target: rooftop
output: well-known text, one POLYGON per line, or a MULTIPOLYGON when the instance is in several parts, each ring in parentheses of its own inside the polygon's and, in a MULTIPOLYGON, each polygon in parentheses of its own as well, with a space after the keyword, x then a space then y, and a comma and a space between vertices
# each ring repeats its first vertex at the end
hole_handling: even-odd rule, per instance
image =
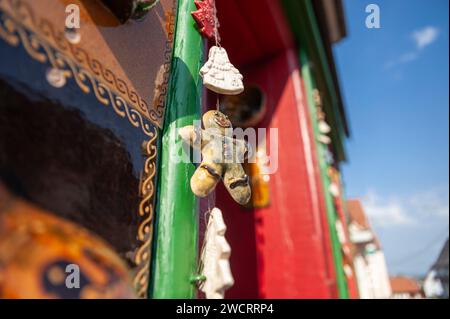
POLYGON ((405 293, 414 294, 419 293, 421 292, 421 288, 419 284, 415 279, 407 277, 401 276, 397 276, 395 277, 390 277, 391 288, 393 293, 405 293))
POLYGON ((351 199, 347 201, 347 207, 349 214, 350 219, 350 223, 354 222, 355 223, 359 226, 364 229, 371 229, 369 221, 364 211, 362 204, 359 200, 355 199, 351 199))

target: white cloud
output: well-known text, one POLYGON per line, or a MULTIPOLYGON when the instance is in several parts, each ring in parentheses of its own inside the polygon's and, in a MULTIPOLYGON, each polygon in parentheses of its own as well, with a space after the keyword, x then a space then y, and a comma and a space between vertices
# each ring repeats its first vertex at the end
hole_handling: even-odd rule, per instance
POLYGON ((404 197, 393 196, 388 198, 383 198, 374 191, 369 191, 362 199, 363 205, 371 222, 376 226, 384 228, 397 226, 412 226, 423 225, 431 220, 441 220, 445 223, 448 223, 449 215, 449 204, 448 187, 438 188, 417 193, 404 197))
POLYGON ((406 212, 404 206, 399 200, 395 198, 385 199, 381 198, 375 191, 369 191, 362 199, 364 208, 369 218, 370 222, 377 226, 383 227, 396 226, 402 225, 402 226, 414 224, 415 222, 406 212))
POLYGON ((386 68, 384 69, 389 69, 396 66, 401 64, 405 64, 411 62, 415 60, 419 57, 419 53, 414 51, 413 51, 402 54, 398 59, 387 62, 384 67, 386 68))
POLYGON ((411 62, 415 60, 419 57, 419 54, 416 52, 410 52, 403 54, 398 60, 399 63, 407 63, 411 62))
POLYGON ((397 58, 387 62, 384 66, 385 69, 390 69, 396 66, 412 62, 419 58, 422 50, 423 49, 437 40, 439 33, 439 29, 430 25, 419 30, 413 31, 410 36, 414 40, 416 48, 403 54, 397 58))
POLYGON ((413 51, 402 54, 399 58, 387 62, 384 66, 385 69, 390 69, 399 65, 406 64, 414 61, 419 58, 419 52, 413 51))
POLYGON ((416 44, 417 49, 422 49, 431 44, 436 40, 439 34, 439 30, 435 27, 431 26, 427 26, 419 30, 414 31, 411 36, 414 40, 416 44))
POLYGON ((449 196, 448 189, 444 188, 435 188, 437 189, 425 191, 416 195, 411 197, 409 205, 414 208, 414 211, 420 212, 424 218, 444 217, 449 218, 449 196))

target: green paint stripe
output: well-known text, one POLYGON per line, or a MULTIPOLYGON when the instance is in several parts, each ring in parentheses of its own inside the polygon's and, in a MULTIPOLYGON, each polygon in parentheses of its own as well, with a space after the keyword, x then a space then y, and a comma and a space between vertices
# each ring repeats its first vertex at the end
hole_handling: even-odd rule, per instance
POLYGON ((348 289, 345 275, 343 267, 343 261, 342 248, 338 236, 336 227, 337 215, 332 196, 328 190, 331 183, 328 173, 328 164, 325 159, 326 146, 316 140, 320 133, 318 126, 317 115, 313 95, 313 91, 316 87, 314 77, 309 66, 309 60, 305 50, 300 49, 300 54, 301 72, 305 85, 310 115, 312 120, 318 159, 323 187, 326 206, 327 218, 329 226, 330 236, 332 247, 333 258, 335 267, 337 285, 338 287, 339 297, 344 299, 349 297, 348 289))
POLYGON ((203 60, 203 52, 204 46, 202 38, 195 28, 195 23, 190 14, 196 9, 193 0, 178 0, 177 18, 174 42, 174 51, 162 140, 160 174, 158 189, 155 232, 155 255, 152 276, 152 284, 149 295, 154 298, 193 298, 197 295, 195 285, 191 283, 191 276, 196 274, 197 262, 198 220, 198 203, 189 186, 190 179, 196 167, 190 163, 176 163, 172 160, 178 151, 176 144, 180 139, 176 132, 177 128, 187 125, 192 125, 194 119, 200 119, 202 87, 199 71, 203 60))
POLYGON ((306 10, 308 15, 314 38, 316 46, 316 51, 319 57, 322 68, 322 74, 324 74, 327 89, 331 98, 331 103, 334 115, 336 113, 336 117, 335 121, 337 125, 337 132, 336 136, 339 140, 342 145, 343 159, 345 158, 345 153, 344 149, 343 140, 345 140, 345 135, 342 120, 341 122, 342 115, 339 109, 336 88, 333 81, 329 64, 325 52, 319 29, 312 4, 310 1, 305 1, 306 10))
POLYGON ((346 157, 344 144, 345 136, 342 120, 342 115, 339 109, 336 88, 333 81, 330 68, 313 8, 310 0, 282 0, 285 9, 286 17, 288 18, 293 33, 299 45, 304 47, 307 52, 314 69, 317 78, 322 86, 324 110, 327 114, 327 118, 329 123, 333 129, 331 135, 336 151, 338 160, 345 160, 346 157))

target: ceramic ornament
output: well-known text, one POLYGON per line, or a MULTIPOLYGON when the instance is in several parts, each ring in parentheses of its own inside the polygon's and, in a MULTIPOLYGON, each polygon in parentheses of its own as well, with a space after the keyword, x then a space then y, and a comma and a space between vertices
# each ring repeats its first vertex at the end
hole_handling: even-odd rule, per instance
POLYGON ((235 283, 231 272, 229 260, 231 253, 231 248, 226 239, 225 238, 226 226, 223 219, 222 212, 217 208, 213 208, 210 215, 204 240, 204 247, 202 251, 201 261, 202 269, 201 275, 205 276, 206 280, 199 287, 201 291, 205 293, 207 299, 224 299, 225 290, 227 290, 235 283))
POLYGON ((337 234, 338 235, 338 239, 341 244, 341 245, 345 245, 347 241, 343 225, 341 221, 339 220, 337 220, 335 225, 337 234))
POLYGON ((331 138, 327 135, 331 132, 331 128, 327 122, 326 121, 326 116, 322 108, 322 100, 320 94, 320 93, 316 88, 313 92, 313 97, 316 108, 318 124, 318 129, 320 133, 319 137, 318 138, 319 142, 320 142, 327 145, 331 143, 331 138))
POLYGON ((331 131, 331 127, 327 124, 325 120, 321 119, 318 123, 319 134, 320 132, 319 138, 318 138, 320 142, 327 145, 331 143, 331 139, 328 135, 331 131))
POLYGON ((340 193, 338 185, 335 184, 337 183, 332 182, 329 186, 329 190, 333 197, 339 197, 340 195, 340 193))
POLYGON ((220 41, 220 37, 218 32, 219 24, 216 18, 214 0, 205 0, 201 1, 193 1, 197 9, 198 10, 191 13, 198 26, 199 32, 204 36, 212 40, 220 41))
POLYGON ((325 134, 329 134, 331 132, 331 128, 327 123, 326 121, 322 120, 320 120, 318 124, 318 128, 321 133, 325 134))
POLYGON ((191 178, 190 186, 194 194, 199 197, 205 197, 213 191, 220 180, 222 179, 226 188, 235 201, 242 205, 247 204, 251 196, 251 190, 249 182, 249 177, 246 175, 242 165, 249 152, 249 147, 245 141, 231 138, 226 132, 232 132, 232 126, 230 121, 227 116, 218 111, 207 111, 202 119, 205 130, 196 129, 194 126, 187 126, 180 128, 179 134, 185 142, 189 144, 193 147, 201 150, 202 156, 202 161, 191 178))
POLYGON ((334 163, 334 156, 332 152, 327 148, 326 148, 324 153, 324 157, 326 161, 326 163, 327 163, 331 165, 334 163))
POLYGON ((236 95, 241 93, 244 91, 243 78, 242 74, 230 63, 227 52, 224 48, 216 46, 212 46, 209 52, 209 58, 205 65, 200 70, 200 74, 203 79, 204 86, 216 93, 226 95, 236 95))
POLYGON ((320 141, 325 144, 330 144, 331 142, 331 140, 329 136, 327 135, 331 132, 331 128, 325 120, 325 116, 323 112, 320 109, 319 114, 318 129, 320 133, 319 141, 320 141))
POLYGON ((318 137, 318 141, 323 144, 327 145, 331 144, 331 139, 330 137, 326 135, 320 134, 318 137))
POLYGON ((51 67, 53 68, 48 69, 46 73, 46 78, 49 84, 56 88, 62 88, 66 83, 66 77, 63 71, 57 68, 51 67))

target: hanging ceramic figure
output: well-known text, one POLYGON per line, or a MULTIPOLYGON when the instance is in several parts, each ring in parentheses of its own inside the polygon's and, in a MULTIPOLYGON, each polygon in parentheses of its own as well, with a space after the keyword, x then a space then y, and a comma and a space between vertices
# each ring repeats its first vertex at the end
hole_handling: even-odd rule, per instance
POLYGON ((209 58, 205 65, 200 70, 200 75, 202 76, 204 85, 210 90, 219 94, 230 95, 236 95, 241 93, 244 91, 243 78, 242 74, 230 63, 227 52, 224 48, 216 46, 212 46, 209 52, 209 58))
POLYGON ((186 126, 180 129, 179 133, 182 139, 194 147, 201 150, 202 156, 202 160, 191 179, 191 188, 194 194, 200 197, 205 197, 214 190, 218 182, 222 179, 226 188, 235 201, 242 205, 247 204, 251 196, 251 189, 249 183, 249 179, 241 165, 249 152, 247 143, 241 140, 234 139, 226 132, 232 132, 232 125, 228 118, 222 113, 218 111, 209 111, 203 115, 203 123, 206 130, 196 130, 194 126, 186 126))
POLYGON ((193 17, 197 24, 199 32, 204 36, 211 40, 215 40, 220 41, 220 36, 218 31, 219 25, 216 14, 215 0, 205 0, 201 1, 194 1, 197 10, 191 13, 193 17))
POLYGON ((231 272, 229 259, 231 254, 231 248, 225 237, 226 228, 221 211, 217 208, 213 208, 210 214, 205 234, 203 248, 201 254, 201 275, 206 278, 204 282, 199 287, 201 291, 205 293, 207 299, 224 299, 225 290, 227 290, 235 283, 231 272))
POLYGON ((327 144, 327 145, 331 143, 331 138, 327 135, 332 132, 331 131, 331 127, 329 125, 326 121, 326 117, 325 113, 322 108, 322 100, 320 94, 320 93, 316 88, 313 92, 313 96, 316 107, 317 118, 318 122, 318 128, 320 135, 319 133, 318 139, 320 143, 327 144))
POLYGON ((320 132, 320 133, 325 134, 329 134, 331 131, 331 127, 324 121, 326 120, 320 120, 318 124, 318 128, 320 132))
POLYGON ((329 136, 321 134, 319 134, 318 137, 318 141, 323 144, 327 145, 331 144, 331 138, 329 136))

